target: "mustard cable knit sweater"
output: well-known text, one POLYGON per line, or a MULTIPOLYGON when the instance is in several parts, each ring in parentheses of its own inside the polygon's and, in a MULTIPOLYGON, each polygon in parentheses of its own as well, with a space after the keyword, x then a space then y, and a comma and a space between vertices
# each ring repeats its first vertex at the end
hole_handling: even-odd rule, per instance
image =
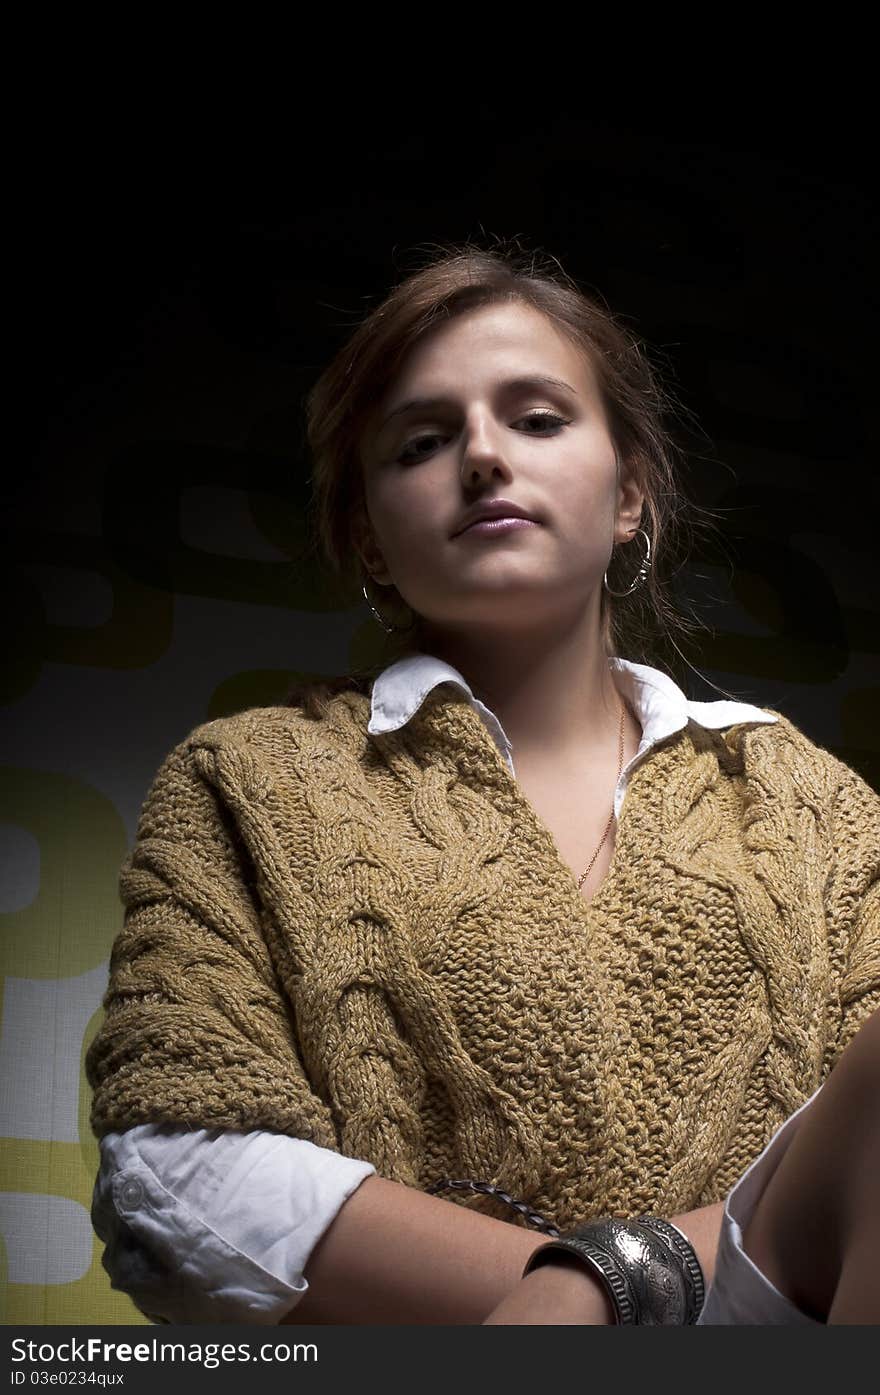
MULTIPOLYGON (((622 807, 611 869, 590 904, 467 698, 440 683, 405 728, 369 735, 370 698, 351 690, 334 696, 323 721, 290 707, 259 708, 198 726, 163 762, 144 801, 134 848, 119 874, 126 920, 114 945, 104 1021, 86 1059, 97 1135, 147 1122, 280 1131, 373 1163, 381 1175, 418 1188, 446 1176, 491 1180, 565 1227, 601 1214, 673 1214, 720 1199, 783 1122, 818 1086, 858 1026, 880 1002, 880 799, 853 770, 807 738, 787 719, 710 731, 692 724, 656 746, 633 772, 622 807)), ((457 1193, 450 1199, 510 1220, 511 1213, 492 1199, 457 1193)))

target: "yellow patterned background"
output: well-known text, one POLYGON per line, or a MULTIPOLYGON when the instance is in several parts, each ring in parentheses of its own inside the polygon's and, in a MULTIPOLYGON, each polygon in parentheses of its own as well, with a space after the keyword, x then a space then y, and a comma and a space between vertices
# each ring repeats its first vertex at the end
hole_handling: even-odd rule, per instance
MULTIPOLYGON (((116 881, 150 777, 167 750, 199 722, 250 706, 278 701, 293 678, 374 661, 377 632, 361 608, 340 611, 331 584, 313 585, 290 551, 302 533, 302 500, 247 488, 250 459, 220 450, 211 465, 182 463, 179 445, 159 442, 145 450, 168 467, 172 492, 132 522, 145 547, 139 558, 135 538, 59 531, 19 527, 6 568, 17 628, 4 693, 7 732, 22 761, 0 769, 0 841, 3 853, 2 956, 3 986, 0 1040, 2 1319, 5 1324, 146 1323, 127 1297, 111 1290, 88 1214, 99 1148, 89 1128, 84 1056, 99 1023, 110 948, 122 921, 116 881), (315 669, 278 668, 277 656, 314 654, 315 669), (156 545, 167 522, 166 546, 156 545)), ((125 448, 112 465, 124 494, 137 447, 125 448)), ((97 495, 105 521, 119 502, 106 475, 97 495)), ((153 474, 160 494, 162 469, 153 474)))

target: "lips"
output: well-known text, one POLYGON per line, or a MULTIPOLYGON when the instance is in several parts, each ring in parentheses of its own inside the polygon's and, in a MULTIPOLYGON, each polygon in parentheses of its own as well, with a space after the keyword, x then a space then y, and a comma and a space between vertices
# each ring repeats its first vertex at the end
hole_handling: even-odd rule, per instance
POLYGON ((523 519, 535 523, 539 521, 534 515, 523 507, 509 500, 499 499, 491 501, 486 501, 474 506, 464 514, 452 536, 456 536, 468 529, 476 523, 515 518, 523 519))
POLYGON ((470 534, 486 535, 505 534, 539 526, 535 520, 518 517, 501 517, 499 518, 481 519, 467 527, 459 536, 466 536, 470 534))

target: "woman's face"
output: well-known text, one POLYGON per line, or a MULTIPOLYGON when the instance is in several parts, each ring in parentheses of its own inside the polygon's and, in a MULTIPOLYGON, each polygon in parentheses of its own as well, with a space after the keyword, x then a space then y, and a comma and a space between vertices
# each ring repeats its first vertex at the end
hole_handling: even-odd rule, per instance
POLYGON ((452 632, 509 629, 547 623, 551 616, 582 611, 592 595, 596 605, 614 541, 625 541, 640 519, 642 496, 623 472, 618 486, 614 448, 590 364, 545 316, 519 302, 479 308, 434 330, 411 351, 378 407, 361 449, 369 524, 360 518, 355 527, 358 551, 376 583, 392 583, 406 602, 431 625, 452 632), (469 532, 455 536, 465 510, 477 502, 501 497, 525 508, 538 525, 491 533, 469 532), (557 383, 521 381, 538 377, 557 379, 557 383))

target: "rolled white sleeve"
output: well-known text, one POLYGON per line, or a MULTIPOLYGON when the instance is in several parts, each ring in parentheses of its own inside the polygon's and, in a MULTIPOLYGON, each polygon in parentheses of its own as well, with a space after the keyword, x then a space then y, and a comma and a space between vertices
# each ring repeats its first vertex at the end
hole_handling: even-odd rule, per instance
POLYGON ((92 1223, 106 1246, 102 1262, 115 1288, 127 1293, 143 1314, 155 1322, 277 1324, 309 1290, 303 1272, 311 1252, 346 1200, 376 1167, 301 1140, 265 1131, 238 1133, 225 1130, 143 1125, 101 1139, 101 1164, 93 1194, 92 1223))

